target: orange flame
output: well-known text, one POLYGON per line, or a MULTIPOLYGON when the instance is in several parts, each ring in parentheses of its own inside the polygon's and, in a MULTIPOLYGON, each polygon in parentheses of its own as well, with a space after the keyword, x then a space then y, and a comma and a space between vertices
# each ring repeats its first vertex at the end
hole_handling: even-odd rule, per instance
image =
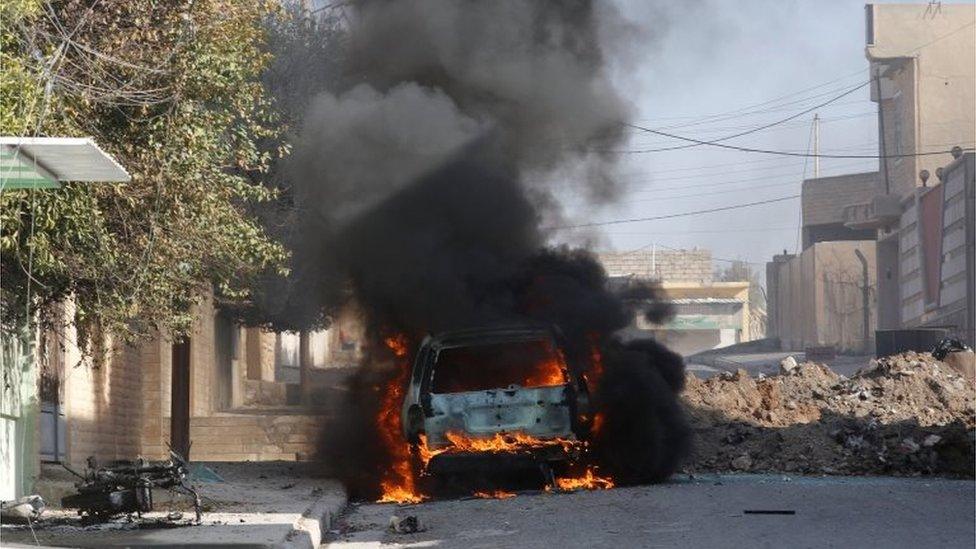
POLYGON ((593 419, 590 431, 592 435, 597 436, 602 430, 603 426, 605 422, 605 415, 602 411, 596 413, 593 419))
POLYGON ((422 501, 426 498, 417 488, 411 461, 410 446, 401 436, 400 405, 402 401, 403 391, 409 374, 408 347, 408 340, 402 333, 384 339, 386 345, 397 359, 395 363, 397 374, 383 390, 379 415, 377 419, 380 432, 385 446, 392 455, 394 462, 391 468, 384 472, 380 485, 382 494, 378 502, 415 503, 422 501))
POLYGON ((588 467, 584 475, 578 477, 560 478, 556 478, 556 484, 560 490, 567 491, 581 489, 593 490, 598 489, 609 489, 615 486, 613 480, 609 477, 602 477, 595 474, 593 467, 588 467))
POLYGON ((543 387, 561 385, 566 383, 565 367, 563 361, 559 358, 554 358, 535 365, 536 369, 532 373, 527 374, 522 384, 523 387, 543 387))
POLYGON ((436 449, 429 448, 426 443, 426 438, 421 437, 420 453, 422 461, 426 465, 435 456, 446 453, 511 453, 554 446, 562 446, 567 453, 577 446, 579 442, 564 438, 542 439, 518 432, 501 434, 497 433, 490 438, 475 438, 459 432, 450 431, 444 435, 451 444, 447 447, 436 449))
MULTIPOLYGON (((410 374, 409 353, 410 343, 404 334, 396 334, 383 340, 395 358, 396 376, 384 387, 379 388, 381 405, 377 420, 383 442, 393 458, 393 464, 383 475, 380 484, 382 494, 377 502, 416 503, 429 499, 417 487, 416 471, 412 465, 411 446, 402 438, 400 410, 404 390, 410 374)), ((420 435, 420 442, 416 449, 420 462, 425 468, 433 457, 443 453, 513 453, 560 445, 567 453, 585 443, 564 438, 542 439, 521 432, 495 433, 491 438, 478 438, 454 431, 444 434, 450 444, 443 448, 430 449, 424 435, 420 435)), ((538 369, 527 376, 524 386, 545 386, 560 385, 566 382, 565 364, 561 357, 538 364, 538 369)), ((561 490, 591 489, 608 489, 615 486, 611 478, 598 476, 592 467, 579 477, 556 478, 556 486, 561 490)), ((603 373, 603 364, 595 335, 591 339, 591 367, 587 377, 592 392, 603 373)), ((476 497, 503 499, 513 497, 517 494, 498 490, 490 492, 475 492, 476 497)), ((593 433, 599 432, 604 420, 603 413, 597 413, 593 419, 593 433)))
POLYGON ((387 338, 383 341, 386 345, 397 358, 403 358, 407 356, 408 352, 408 339, 402 334, 397 334, 387 338))

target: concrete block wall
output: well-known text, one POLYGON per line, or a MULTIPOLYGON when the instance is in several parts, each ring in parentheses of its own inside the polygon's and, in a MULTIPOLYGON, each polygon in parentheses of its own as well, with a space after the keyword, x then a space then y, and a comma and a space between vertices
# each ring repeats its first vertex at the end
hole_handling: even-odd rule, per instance
POLYGON ((215 397, 217 382, 216 378, 218 374, 215 362, 215 328, 214 321, 215 311, 212 299, 207 297, 194 307, 195 321, 191 336, 190 397, 190 416, 208 416, 215 410, 215 397))
MULTIPOLYGON (((58 338, 69 339, 58 359, 67 365, 63 382, 67 437, 67 461, 74 466, 82 467, 87 457, 93 455, 101 462, 142 456, 151 459, 162 459, 168 456, 167 442, 170 438, 172 359, 172 341, 161 336, 136 346, 115 345, 102 361, 83 357, 77 346, 77 333, 68 328, 58 338)), ((195 311, 198 319, 191 335, 191 369, 190 422, 191 458, 195 461, 294 460, 308 459, 315 454, 322 427, 322 416, 299 410, 275 412, 257 410, 235 413, 216 411, 214 390, 218 381, 214 349, 213 306, 206 300, 195 311)), ((270 344, 261 346, 273 366, 274 334, 262 334, 255 340, 270 344)), ((272 386, 270 390, 284 389, 283 385, 270 382, 242 380, 247 383, 272 386)), ((64 318, 72 318, 70 310, 64 318)))
POLYGON ((280 460, 286 461, 307 460, 315 455, 323 427, 322 416, 301 414, 278 415, 272 414, 224 414, 215 416, 191 418, 190 433, 192 444, 191 456, 194 461, 257 461, 280 460))
MULTIPOLYGON (((142 393, 142 370, 129 366, 140 362, 140 349, 125 345, 116 345, 102 357, 94 359, 83 358, 77 348, 66 347, 67 358, 64 383, 64 400, 67 454, 67 462, 77 467, 82 466, 88 456, 95 456, 99 462, 130 458, 140 454, 142 449, 142 432, 144 413, 142 393)), ((72 338, 77 341, 76 334, 71 334, 72 338)))
POLYGON ((853 204, 868 202, 877 192, 884 192, 878 171, 826 177, 807 179, 803 181, 801 195, 803 226, 843 223, 843 208, 853 204))
POLYGON ((640 278, 670 281, 711 281, 713 277, 711 254, 709 250, 691 249, 693 250, 644 250, 632 252, 601 253, 597 256, 610 276, 623 276, 632 275, 640 278))
POLYGON ((141 455, 149 459, 165 459, 168 455, 171 378, 170 366, 172 358, 171 342, 158 337, 142 346, 141 362, 135 365, 142 373, 142 408, 141 455))

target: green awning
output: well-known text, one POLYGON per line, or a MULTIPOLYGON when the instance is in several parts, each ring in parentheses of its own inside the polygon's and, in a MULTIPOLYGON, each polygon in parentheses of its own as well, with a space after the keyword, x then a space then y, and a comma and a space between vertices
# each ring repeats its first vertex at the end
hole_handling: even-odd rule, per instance
POLYGON ((101 150, 92 138, 0 136, 0 189, 58 188, 61 182, 127 182, 132 178, 123 167, 110 155, 101 150))
POLYGON ((0 188, 5 190, 22 189, 41 189, 60 188, 60 183, 51 177, 31 159, 18 153, 15 149, 4 147, 0 151, 0 188))

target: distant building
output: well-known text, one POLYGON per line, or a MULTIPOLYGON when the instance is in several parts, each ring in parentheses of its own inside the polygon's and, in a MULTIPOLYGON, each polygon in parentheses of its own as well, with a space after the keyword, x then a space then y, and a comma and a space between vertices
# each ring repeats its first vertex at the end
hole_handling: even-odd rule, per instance
POLYGON ((779 338, 782 347, 787 350, 826 346, 845 351, 868 352, 873 348, 873 335, 876 325, 875 261, 875 242, 869 240, 815 242, 798 254, 786 254, 775 256, 766 271, 768 319, 767 336, 779 338))
POLYGON ((622 286, 635 282, 652 280, 658 282, 663 291, 665 300, 672 308, 675 315, 662 324, 655 324, 648 321, 640 311, 635 311, 633 324, 621 332, 624 337, 654 337, 676 352, 686 355, 752 340, 749 303, 749 281, 731 282, 717 282, 713 280, 713 269, 710 252, 706 250, 660 250, 653 248, 632 252, 608 253, 597 254, 600 260, 614 284, 622 286))
POLYGON ((802 225, 802 247, 805 249, 818 242, 862 240, 875 240, 875 231, 870 229, 860 229, 848 227, 845 223, 843 212, 845 206, 869 200, 876 192, 879 184, 879 172, 867 172, 806 179, 803 181, 801 193, 802 225))
POLYGON ((972 154, 961 151, 976 146, 976 5, 947 5, 935 1, 927 4, 867 4, 866 9, 866 55, 870 65, 871 99, 879 104, 879 172, 806 180, 803 187, 803 252, 797 256, 784 254, 767 264, 768 325, 770 335, 780 337, 784 346, 829 345, 872 349, 871 338, 863 336, 865 325, 871 330, 925 327, 943 327, 973 343, 973 185, 972 154), (871 283, 856 280, 858 272, 874 278, 871 283), (864 261, 852 254, 856 248, 864 257, 864 261), (825 256, 830 258, 828 265, 818 265, 825 256), (948 151, 957 146, 959 159, 948 151))
POLYGON ((801 253, 776 255, 766 266, 767 336, 779 338, 784 349, 803 349, 809 347, 831 346, 841 350, 864 352, 871 348, 876 325, 875 234, 873 230, 852 228, 845 225, 843 214, 845 205, 868 199, 877 191, 878 171, 807 179, 802 183, 801 204, 801 229, 803 246, 801 253))

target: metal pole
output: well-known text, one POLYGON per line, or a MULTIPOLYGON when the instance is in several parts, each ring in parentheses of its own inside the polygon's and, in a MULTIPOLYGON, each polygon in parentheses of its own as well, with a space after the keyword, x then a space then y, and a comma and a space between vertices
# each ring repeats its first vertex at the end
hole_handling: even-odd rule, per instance
POLYGON ((813 121, 814 129, 814 141, 813 145, 814 149, 814 178, 820 178, 820 123, 819 114, 815 113, 813 121))
POLYGON ((652 278, 657 276, 656 263, 656 243, 652 243, 652 247, 651 270, 651 274, 652 278))

